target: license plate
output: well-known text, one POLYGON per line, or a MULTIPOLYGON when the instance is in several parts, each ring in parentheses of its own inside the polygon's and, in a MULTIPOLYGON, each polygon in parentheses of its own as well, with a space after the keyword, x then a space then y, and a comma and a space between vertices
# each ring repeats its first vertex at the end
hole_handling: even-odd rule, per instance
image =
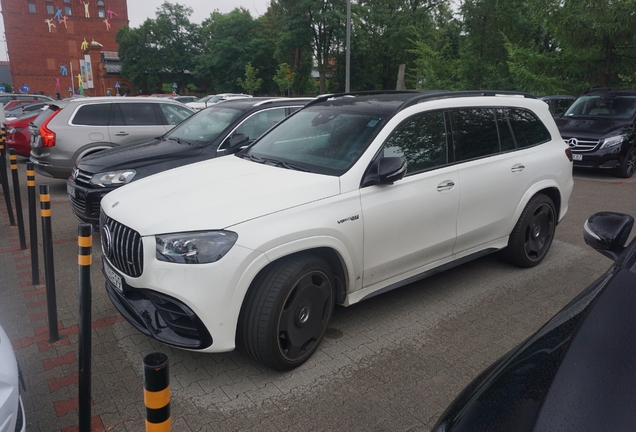
POLYGON ((68 184, 67 185, 67 192, 70 197, 75 198, 75 188, 72 186, 68 184))
POLYGON ((572 154, 572 159, 578 161, 582 161, 583 157, 582 154, 572 154))
POLYGON ((103 264, 104 272, 106 275, 109 281, 121 292, 123 292, 122 279, 110 266, 105 260, 103 260, 103 264))

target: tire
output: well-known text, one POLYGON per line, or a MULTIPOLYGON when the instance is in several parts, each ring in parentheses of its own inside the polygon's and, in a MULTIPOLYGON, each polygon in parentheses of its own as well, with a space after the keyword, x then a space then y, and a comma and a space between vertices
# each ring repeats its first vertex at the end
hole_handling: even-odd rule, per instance
POLYGON ((508 246, 501 253, 502 257, 507 261, 520 267, 529 268, 537 265, 543 260, 550 248, 554 235, 556 224, 556 214, 554 204, 548 196, 541 194, 536 194, 528 203, 521 214, 509 238, 508 246))
POLYGON ((636 172, 636 148, 632 147, 628 152, 625 157, 621 160, 617 175, 622 178, 629 178, 633 176, 634 172, 636 172))
POLYGON ((305 254, 281 259, 267 268, 257 277, 248 291, 239 319, 237 333, 237 347, 257 361, 271 368, 283 371, 292 369, 301 365, 314 353, 322 340, 332 317, 335 302, 334 281, 332 270, 324 260, 312 254, 305 254))

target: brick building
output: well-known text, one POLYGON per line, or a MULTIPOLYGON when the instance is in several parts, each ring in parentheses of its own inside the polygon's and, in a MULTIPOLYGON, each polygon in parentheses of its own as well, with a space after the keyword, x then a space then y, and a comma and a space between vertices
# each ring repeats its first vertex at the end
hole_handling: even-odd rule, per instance
POLYGON ((84 94, 94 96, 106 95, 108 90, 116 95, 117 85, 129 92, 131 87, 119 74, 117 53, 118 47, 115 36, 119 28, 128 24, 127 0, 0 0, 3 18, 12 78, 15 91, 42 92, 47 95, 54 95, 59 92, 62 97, 67 97, 81 86, 84 94))

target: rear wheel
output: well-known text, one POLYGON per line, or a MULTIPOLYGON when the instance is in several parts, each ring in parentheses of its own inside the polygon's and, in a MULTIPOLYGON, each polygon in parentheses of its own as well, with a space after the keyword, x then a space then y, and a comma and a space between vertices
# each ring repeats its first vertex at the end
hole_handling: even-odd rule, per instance
POLYGON ((634 172, 636 172, 636 148, 632 147, 621 161, 620 165, 618 169, 618 176, 622 178, 629 178, 633 176, 634 172))
POLYGON ((556 214, 554 205, 552 201, 548 196, 541 194, 537 194, 528 202, 512 232, 509 239, 508 247, 501 252, 502 255, 505 260, 521 267, 532 267, 540 263, 546 255, 551 245, 554 235, 556 224, 556 214))
POLYGON ((240 349, 256 360, 271 368, 279 370, 289 370, 301 365, 314 353, 324 336, 334 310, 334 282, 331 268, 323 259, 311 254, 283 258, 263 271, 250 287, 239 318, 237 334, 237 343, 240 349))

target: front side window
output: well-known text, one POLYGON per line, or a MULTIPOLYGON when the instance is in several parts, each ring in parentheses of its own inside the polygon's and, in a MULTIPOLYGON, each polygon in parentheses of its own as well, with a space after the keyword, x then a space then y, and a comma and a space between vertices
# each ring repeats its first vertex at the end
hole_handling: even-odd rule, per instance
POLYGON ((489 108, 464 108, 451 110, 451 115, 454 121, 453 131, 455 158, 457 162, 486 156, 500 152, 500 146, 496 120, 494 110, 489 108))
POLYGON ((100 126, 107 126, 109 123, 111 104, 107 103, 105 104, 96 104, 84 105, 80 107, 73 118, 71 123, 75 125, 100 126))
POLYGON ((141 126, 156 125, 160 125, 161 123, 155 114, 153 104, 149 103, 118 103, 119 112, 114 117, 113 125, 141 126))
POLYGON ((252 115, 248 118, 236 129, 235 133, 246 134, 249 138, 249 142, 253 141, 279 122, 285 118, 285 108, 278 108, 258 112, 252 115))
POLYGON ((407 161, 407 175, 447 164, 447 135, 443 111, 431 111, 417 114, 402 122, 394 131, 384 145, 384 157, 401 156, 407 161))
POLYGON ((507 114, 518 148, 522 148, 546 142, 551 139, 550 133, 545 126, 534 114, 529 111, 518 108, 511 108, 506 110, 507 114))
POLYGON ((382 122, 382 118, 365 112, 343 111, 337 106, 317 106, 299 111, 266 134, 239 156, 258 162, 277 164, 284 167, 292 166, 312 172, 339 176, 349 169, 366 149, 382 122))
POLYGON ((174 104, 165 104, 161 103, 160 106, 163 113, 167 120, 167 124, 172 125, 178 124, 192 115, 192 111, 191 111, 184 107, 174 104))

